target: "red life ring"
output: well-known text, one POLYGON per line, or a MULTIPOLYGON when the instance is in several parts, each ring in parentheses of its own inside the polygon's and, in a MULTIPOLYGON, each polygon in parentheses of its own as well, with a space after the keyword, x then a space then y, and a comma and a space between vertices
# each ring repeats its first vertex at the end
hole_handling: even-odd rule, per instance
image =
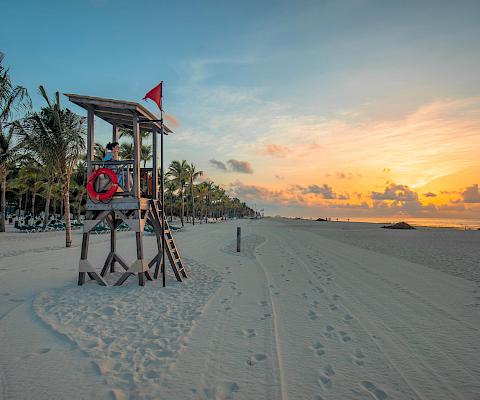
POLYGON ((90 175, 87 182, 86 187, 87 192, 89 196, 92 200, 99 201, 105 201, 111 199, 116 192, 118 188, 118 178, 114 171, 108 168, 99 168, 90 175), (95 191, 94 184, 95 180, 101 175, 105 175, 111 180, 111 184, 107 191, 99 193, 95 191))

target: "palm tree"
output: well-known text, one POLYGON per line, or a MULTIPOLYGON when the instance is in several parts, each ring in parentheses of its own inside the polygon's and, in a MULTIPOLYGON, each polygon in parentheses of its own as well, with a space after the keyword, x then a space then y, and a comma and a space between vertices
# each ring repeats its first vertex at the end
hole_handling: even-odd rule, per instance
POLYGON ((194 190, 194 181, 198 178, 203 175, 203 171, 198 171, 197 172, 196 167, 192 162, 191 164, 187 164, 186 169, 186 173, 188 182, 189 182, 191 198, 192 208, 192 223, 194 226, 195 222, 195 211, 194 190))
MULTIPOLYGON (((146 167, 146 163, 152 158, 152 153, 151 146, 143 145, 142 142, 148 137, 149 133, 145 131, 140 131, 140 144, 139 142, 140 150, 140 159, 144 164, 144 168, 146 167)), ((121 147, 120 154, 123 159, 134 159, 134 147, 133 143, 122 143, 120 147, 121 147)), ((121 128, 119 131, 119 138, 127 137, 133 141, 133 130, 129 129, 121 128)))
POLYGON ((24 187, 28 188, 31 193, 31 212, 32 216, 35 216, 35 209, 36 199, 45 185, 43 173, 43 169, 40 167, 42 166, 34 162, 30 164, 22 166, 19 171, 18 177, 17 179, 22 183, 24 187))
POLYGON ((71 247, 70 192, 71 177, 78 160, 85 148, 85 127, 84 118, 79 116, 68 109, 62 109, 60 105, 60 97, 59 92, 55 92, 55 102, 50 100, 43 86, 38 89, 48 105, 37 112, 27 117, 21 131, 24 145, 43 160, 48 160, 60 181, 62 185, 62 193, 65 211, 66 237, 66 247, 71 247))
POLYGON ((151 146, 143 145, 141 145, 140 156, 141 161, 145 162, 143 166, 145 169, 147 161, 151 160, 152 159, 152 155, 151 146))
MULTIPOLYGON (((133 131, 132 129, 120 128, 119 129, 119 136, 120 138, 127 137, 133 140, 132 141, 133 143, 134 136, 133 131)), ((147 138, 149 134, 149 132, 140 130, 140 134, 139 135, 140 141, 139 145, 141 146, 143 140, 147 138)))
POLYGON ((11 125, 7 132, 4 133, 3 130, 0 130, 0 186, 1 190, 0 201, 0 232, 5 232, 6 206, 6 195, 7 177, 11 170, 19 159, 20 155, 18 147, 13 140, 13 128, 11 125))
POLYGON ((120 157, 125 160, 130 160, 134 159, 134 145, 131 143, 122 143, 120 146, 120 157))
POLYGON ((5 232, 6 204, 6 179, 19 157, 19 148, 14 142, 14 129, 13 125, 8 123, 20 112, 27 111, 31 106, 31 102, 26 89, 20 86, 14 85, 11 81, 9 69, 3 66, 4 54, 0 52, 0 192, 0 232, 5 232), (7 131, 4 130, 10 125, 7 131))
POLYGON ((184 160, 181 161, 175 160, 170 163, 169 169, 166 175, 173 181, 180 192, 181 202, 181 210, 180 214, 181 224, 183 227, 184 225, 185 203, 184 198, 185 187, 187 180, 187 167, 188 163, 184 160))
POLYGON ((106 149, 102 144, 98 143, 94 143, 94 159, 99 161, 104 159, 103 158, 105 157, 106 153, 106 149))
POLYGON ((165 193, 168 197, 169 198, 168 202, 170 210, 170 222, 172 222, 173 218, 173 213, 174 193, 177 189, 175 182, 171 180, 166 180, 165 183, 165 193))

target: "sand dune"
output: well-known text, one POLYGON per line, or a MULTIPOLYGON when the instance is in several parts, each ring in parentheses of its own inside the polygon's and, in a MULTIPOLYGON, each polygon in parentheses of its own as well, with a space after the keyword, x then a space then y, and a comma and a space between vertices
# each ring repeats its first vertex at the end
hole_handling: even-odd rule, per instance
MULTIPOLYGON (((1 397, 7 399, 98 398, 161 399, 477 399, 480 392, 480 290, 471 272, 470 260, 479 254, 480 235, 469 236, 463 261, 456 250, 446 250, 452 242, 463 242, 461 230, 441 236, 437 230, 418 230, 409 232, 371 231, 372 225, 342 224, 343 236, 338 224, 315 225, 310 222, 278 220, 247 220, 191 227, 177 234, 177 243, 188 264, 190 276, 184 283, 177 283, 170 274, 166 289, 157 281, 140 289, 132 278, 128 286, 103 288, 95 285, 75 286, 79 248, 57 248, 59 238, 54 235, 28 236, 35 251, 21 253, 27 244, 18 240, 0 239, 0 295, 1 397), (243 226, 242 253, 235 252, 235 226, 243 226), (392 250, 377 240, 396 246, 390 235, 416 234, 416 240, 398 238, 399 245, 392 250), (442 259, 448 274, 440 270, 431 244, 442 248, 442 259), (422 254, 418 263, 412 262, 412 254, 422 254)), ((132 260, 134 245, 130 232, 120 234, 122 256, 132 260)), ((91 247, 95 258, 100 264, 107 246, 104 237, 97 237, 91 247)), ((154 255, 154 237, 145 237, 147 257, 154 255)), ((74 238, 77 246, 80 238, 77 232, 74 238)))

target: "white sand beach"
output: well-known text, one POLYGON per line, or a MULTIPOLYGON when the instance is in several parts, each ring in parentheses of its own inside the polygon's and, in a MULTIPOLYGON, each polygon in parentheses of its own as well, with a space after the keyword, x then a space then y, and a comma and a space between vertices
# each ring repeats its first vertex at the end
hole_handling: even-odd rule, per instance
MULTIPOLYGON (((480 399, 480 232, 442 229, 420 229, 409 231, 385 230, 374 224, 317 222, 276 219, 263 219, 196 225, 175 234, 190 277, 181 283, 176 282, 168 266, 167 288, 161 287, 161 279, 140 288, 132 277, 124 287, 103 287, 90 283, 80 287, 76 285, 81 236, 79 230, 74 233, 72 249, 63 248, 64 238, 61 232, 31 234, 9 233, 0 235, 0 399, 36 399, 324 399, 423 399, 480 399), (235 227, 242 227, 242 252, 235 252, 235 227)), ((109 238, 106 234, 94 237, 89 248, 95 262, 104 264, 109 238)), ((120 255, 133 262, 135 245, 132 232, 119 233, 120 255)), ((146 259, 154 256, 156 245, 154 236, 145 236, 146 259)))

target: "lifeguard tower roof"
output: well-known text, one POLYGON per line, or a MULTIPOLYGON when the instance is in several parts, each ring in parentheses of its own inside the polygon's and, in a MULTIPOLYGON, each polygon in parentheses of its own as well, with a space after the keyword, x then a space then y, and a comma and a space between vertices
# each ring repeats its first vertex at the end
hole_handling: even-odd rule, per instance
MULTIPOLYGON (((94 115, 115 126, 122 128, 133 129, 133 117, 135 114, 138 118, 140 130, 150 132, 155 131, 160 132, 161 128, 161 124, 159 118, 139 103, 128 101, 80 95, 76 94, 65 93, 64 95, 68 97, 70 101, 87 110, 93 108, 94 115)), ((165 135, 173 132, 163 123, 163 129, 165 135)))

